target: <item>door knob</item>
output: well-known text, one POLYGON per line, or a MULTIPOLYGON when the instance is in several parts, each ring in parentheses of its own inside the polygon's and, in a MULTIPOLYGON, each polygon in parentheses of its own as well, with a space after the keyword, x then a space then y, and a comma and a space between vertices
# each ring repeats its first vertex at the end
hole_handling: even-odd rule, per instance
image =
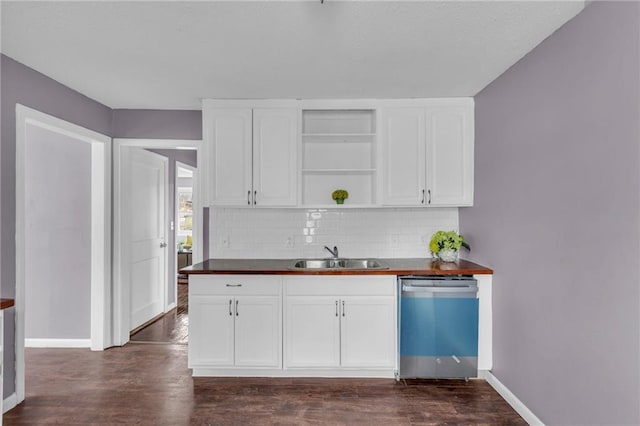
POLYGON ((164 248, 167 247, 167 243, 165 242, 161 242, 160 244, 160 248, 164 248))

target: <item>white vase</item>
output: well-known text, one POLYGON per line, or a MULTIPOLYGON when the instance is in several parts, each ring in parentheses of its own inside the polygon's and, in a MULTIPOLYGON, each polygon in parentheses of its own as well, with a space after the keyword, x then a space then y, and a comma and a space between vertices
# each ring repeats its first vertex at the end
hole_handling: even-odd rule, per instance
POLYGON ((460 253, 456 250, 442 250, 437 253, 438 258, 444 262, 455 262, 458 258, 458 253, 460 253))

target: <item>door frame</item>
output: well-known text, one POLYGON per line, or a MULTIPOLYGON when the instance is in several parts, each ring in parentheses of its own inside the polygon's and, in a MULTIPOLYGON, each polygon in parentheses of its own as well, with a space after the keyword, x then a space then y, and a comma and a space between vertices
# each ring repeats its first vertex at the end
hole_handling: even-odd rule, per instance
MULTIPOLYGON (((202 140, 150 139, 113 138, 113 261, 112 265, 113 287, 113 344, 121 346, 129 342, 130 324, 130 312, 123 308, 130 306, 130 289, 128 283, 122 279, 123 233, 123 216, 121 199, 122 193, 122 181, 121 158, 123 147, 134 147, 147 149, 192 149, 197 151, 197 167, 194 177, 194 182, 200 182, 201 176, 200 172, 202 160, 202 140)), ((194 208, 193 225, 193 243, 192 256, 195 262, 201 261, 202 255, 202 223, 200 213, 201 197, 199 191, 200 185, 194 186, 193 199, 194 208)), ((170 234, 169 221, 175 216, 173 212, 166 211, 166 235, 170 234)), ((167 290, 168 285, 165 285, 165 295, 167 290)))
MULTIPOLYGON (((190 170, 193 173, 192 178, 192 199, 197 190, 198 183, 196 178, 197 168, 176 160, 176 170, 174 178, 174 186, 175 190, 174 205, 175 208, 173 213, 175 225, 174 234, 174 241, 177 241, 178 237, 179 215, 179 195, 178 174, 177 169, 178 167, 190 170)), ((171 308, 177 307, 178 303, 178 285, 176 277, 174 286, 175 296, 174 295, 175 304, 171 308)), ((178 256, 176 256, 174 264, 176 275, 177 278, 178 264, 178 256)), ((195 231, 193 223, 192 225, 192 238, 195 231)), ((192 252, 192 264, 193 260, 193 249, 192 252)), ((195 212, 195 204, 194 207, 194 214, 195 212)))
POLYGON ((26 227, 25 219, 26 205, 26 162, 25 149, 27 125, 32 125, 91 144, 91 258, 90 343, 91 350, 102 350, 111 345, 111 275, 111 162, 110 137, 27 107, 17 103, 16 108, 16 284, 15 305, 16 399, 18 404, 25 399, 25 360, 24 356, 25 336, 25 274, 26 262, 25 249, 26 227))

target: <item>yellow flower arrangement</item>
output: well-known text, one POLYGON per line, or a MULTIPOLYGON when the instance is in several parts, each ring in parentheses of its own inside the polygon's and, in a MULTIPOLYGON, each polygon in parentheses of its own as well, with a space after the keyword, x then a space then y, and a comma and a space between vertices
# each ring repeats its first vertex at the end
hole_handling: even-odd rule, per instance
POLYGON ((332 199, 336 201, 339 204, 343 204, 344 200, 348 198, 349 194, 347 190, 341 189, 336 189, 332 194, 332 199))
POLYGON ((429 248, 432 254, 436 255, 443 250, 448 250, 459 251, 461 247, 463 247, 470 251, 470 246, 466 242, 463 236, 454 231, 438 231, 433 235, 429 244, 429 248))

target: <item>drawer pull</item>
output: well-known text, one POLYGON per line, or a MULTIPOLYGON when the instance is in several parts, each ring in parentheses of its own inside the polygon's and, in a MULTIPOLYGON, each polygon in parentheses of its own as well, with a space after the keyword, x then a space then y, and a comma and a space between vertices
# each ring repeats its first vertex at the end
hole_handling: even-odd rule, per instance
POLYGON ((241 284, 226 284, 226 287, 240 287, 243 285, 241 284))

